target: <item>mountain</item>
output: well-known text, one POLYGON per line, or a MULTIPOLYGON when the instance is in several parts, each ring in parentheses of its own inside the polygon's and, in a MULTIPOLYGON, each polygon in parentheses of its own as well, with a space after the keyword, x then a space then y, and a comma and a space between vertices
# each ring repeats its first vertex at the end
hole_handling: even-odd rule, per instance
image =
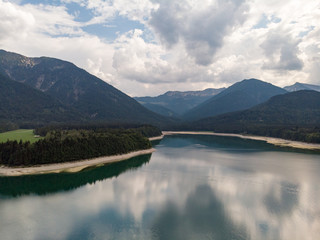
POLYGON ((320 92, 309 90, 303 90, 275 96, 266 102, 249 109, 208 118, 202 119, 192 123, 189 127, 193 130, 207 130, 221 132, 241 133, 265 136, 269 136, 308 142, 320 143, 320 92))
POLYGON ((183 114, 192 108, 196 106, 224 90, 224 88, 217 89, 209 88, 202 91, 187 91, 183 92, 179 91, 169 91, 163 94, 156 97, 135 97, 136 100, 149 109, 156 112, 160 114, 164 114, 164 108, 157 108, 153 105, 157 105, 166 108, 172 112, 173 116, 177 115, 181 115, 183 114))
POLYGON ((219 115, 225 113, 237 111, 247 109, 254 106, 266 101, 272 97, 276 95, 283 94, 288 91, 257 79, 248 79, 234 84, 220 93, 214 96, 208 100, 184 114, 183 117, 188 120, 195 120, 208 117, 219 115))
POLYGON ((174 118, 178 119, 179 117, 179 115, 171 110, 167 108, 157 104, 147 103, 143 103, 142 105, 146 108, 150 110, 151 111, 166 117, 174 118))
POLYGON ((285 90, 289 92, 297 91, 302 90, 312 90, 319 91, 320 93, 320 86, 316 85, 314 85, 303 83, 296 82, 296 83, 290 86, 288 86, 284 87, 285 90))
POLYGON ((12 80, 0 74, 0 122, 3 123, 7 122, 20 123, 30 123, 34 124, 62 122, 73 122, 76 118, 79 122, 84 120, 83 116, 75 111, 75 110, 65 106, 58 101, 47 95, 33 88, 12 80))
POLYGON ((167 119, 152 112, 142 106, 136 101, 112 86, 71 63, 57 59, 45 57, 35 58, 30 58, 17 54, 0 50, 0 73, 4 74, 14 80, 39 90, 64 104, 65 106, 74 108, 82 114, 88 117, 92 121, 125 122, 159 124, 167 121, 167 119))
POLYGON ((312 90, 303 90, 279 95, 273 97, 266 102, 246 110, 236 112, 228 113, 221 115, 204 119, 197 121, 197 124, 201 124, 206 125, 210 123, 212 127, 216 125, 234 125, 255 124, 292 125, 320 125, 320 93, 312 90))

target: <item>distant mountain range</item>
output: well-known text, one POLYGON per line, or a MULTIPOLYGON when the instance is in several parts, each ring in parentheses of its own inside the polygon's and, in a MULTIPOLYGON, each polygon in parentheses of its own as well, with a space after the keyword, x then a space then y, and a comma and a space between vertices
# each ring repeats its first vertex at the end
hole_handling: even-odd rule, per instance
MULTIPOLYGON (((0 73, 6 76, 7 78, 31 87, 41 92, 33 95, 35 99, 38 96, 45 98, 44 95, 49 96, 61 105, 66 112, 69 109, 75 109, 81 117, 77 119, 73 118, 69 120, 87 119, 89 121, 123 122, 148 123, 157 125, 165 122, 170 121, 166 118, 146 109, 133 99, 117 89, 96 77, 68 62, 57 59, 45 57, 35 58, 30 58, 17 54, 0 50, 0 73)), ((3 95, 2 105, 11 100, 18 97, 15 95, 3 95)), ((37 110, 37 106, 30 103, 29 108, 37 110)), ((54 113, 57 110, 51 109, 54 113)), ((38 101, 42 101, 40 97, 38 101)))
POLYGON ((156 97, 135 97, 136 100, 149 109, 163 115, 169 116, 176 117, 180 116, 189 110, 224 90, 226 88, 212 89, 214 88, 209 88, 202 91, 187 91, 183 92, 179 91, 170 91, 156 97))
POLYGON ((307 142, 320 143, 320 92, 309 90, 302 90, 300 91, 292 92, 285 94, 275 96, 266 102, 246 110, 224 114, 199 120, 192 123, 188 128, 194 130, 203 130, 219 132, 223 132, 247 134, 262 136, 268 136, 294 140, 307 142))
POLYGON ((316 85, 314 85, 303 83, 296 82, 296 83, 290 86, 287 86, 283 88, 289 92, 297 91, 302 90, 311 90, 320 91, 320 86, 316 85))
POLYGON ((184 92, 174 91, 170 91, 155 97, 135 97, 141 104, 150 110, 161 115, 190 121, 207 117, 214 116, 225 113, 247 109, 268 100, 270 97, 288 92, 303 90, 311 90, 320 91, 320 86, 302 83, 296 83, 293 85, 285 87, 283 89, 268 83, 255 79, 251 79, 238 82, 228 88, 223 88, 215 89, 211 88, 201 91, 188 91, 184 92))
POLYGON ((231 112, 247 109, 254 106, 266 101, 272 97, 276 95, 283 94, 288 91, 257 79, 248 79, 234 84, 228 88, 199 105, 189 111, 183 115, 183 118, 189 120, 195 120, 218 115, 226 113, 231 112))
POLYGON ((259 124, 264 125, 320 125, 320 92, 309 90, 302 90, 300 91, 293 92, 275 96, 263 103, 246 110, 228 113, 221 115, 200 120, 196 122, 197 125, 206 126, 205 128, 211 128, 213 129, 218 126, 235 126, 259 124))
POLYGON ((133 99, 107 83, 69 62, 47 57, 29 58, 18 54, 0 50, 0 131, 15 128, 24 125, 33 126, 54 123, 85 123, 150 124, 167 129, 178 129, 207 130, 246 133, 277 136, 281 133, 280 138, 290 135, 291 140, 303 135, 302 141, 320 141, 320 92, 308 90, 298 91, 300 88, 318 90, 320 86, 298 83, 283 89, 257 79, 249 79, 238 82, 227 88, 183 92, 171 91, 156 97, 138 97, 133 99), (293 126, 297 127, 295 131, 288 129, 293 126))

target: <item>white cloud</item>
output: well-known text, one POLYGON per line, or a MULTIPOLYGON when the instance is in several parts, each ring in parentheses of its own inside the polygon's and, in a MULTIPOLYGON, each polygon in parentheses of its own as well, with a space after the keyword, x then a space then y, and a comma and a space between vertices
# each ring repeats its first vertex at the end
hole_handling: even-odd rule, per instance
POLYGON ((302 40, 294 40, 289 36, 283 36, 276 31, 269 33, 267 37, 261 46, 264 50, 267 61, 266 60, 263 66, 263 69, 273 69, 283 71, 301 70, 303 67, 303 62, 296 56, 300 53, 298 49, 298 45, 302 40))
POLYGON ((80 24, 74 21, 73 16, 69 15, 65 7, 61 6, 38 5, 34 5, 28 4, 23 6, 19 6, 15 4, 8 2, 0 1, 0 18, 1 22, 0 29, 2 37, 9 36, 19 37, 21 34, 25 36, 31 33, 37 32, 52 35, 78 35, 83 33, 80 28, 80 24))
POLYGON ((35 19, 32 14, 29 13, 21 10, 14 5, 8 2, 6 2, 0 1, 0 40, 2 40, 8 38, 18 38, 16 37, 24 38, 27 36, 29 31, 32 31, 32 29, 35 23, 35 19))
POLYGON ((34 25, 35 30, 44 34, 47 34, 55 36, 64 35, 72 36, 75 35, 82 35, 83 33, 81 29, 81 25, 73 20, 73 16, 68 14, 66 8, 62 6, 37 5, 36 6, 28 4, 23 7, 23 11, 27 12, 33 15, 35 20, 34 25))
POLYGON ((107 23, 116 17, 117 15, 122 16, 131 20, 143 22, 144 23, 149 16, 151 11, 157 8, 157 4, 155 4, 148 0, 106 0, 108 1, 102 0, 63 0, 64 3, 69 3, 73 2, 78 4, 86 8, 94 13, 94 17, 86 23, 86 25, 107 23))
POLYGON ((118 72, 122 77, 129 78, 133 79, 139 82, 148 83, 156 83, 167 82, 171 80, 163 78, 166 74, 172 72, 172 67, 168 63, 168 62, 162 59, 167 54, 162 47, 156 44, 150 43, 146 43, 142 37, 142 30, 137 30, 132 31, 127 34, 122 36, 117 39, 117 48, 113 57, 113 66, 118 72))
POLYGON ((151 11, 152 11, 158 8, 158 4, 151 2, 153 1, 145 0, 115 0, 113 5, 117 10, 119 13, 119 15, 127 17, 129 19, 142 22, 143 23, 149 18, 151 11))
POLYGON ((94 74, 130 95, 153 95, 160 94, 168 90, 191 90, 227 86, 242 79, 254 77, 281 86, 290 85, 297 81, 316 84, 320 84, 319 77, 320 40, 319 35, 320 3, 315 0, 309 0, 308 4, 298 1, 232 1, 208 0, 200 2, 191 0, 178 1, 124 0, 105 1, 99 0, 92 1, 84 0, 61 0, 62 4, 31 4, 21 5, 17 2, 0 0, 0 48, 30 56, 50 56, 70 61, 94 74), (93 24, 106 24, 116 20, 118 16, 130 20, 138 21, 144 25, 144 29, 132 29, 122 34, 118 33, 117 39, 112 42, 108 42, 97 35, 87 33, 83 27, 93 24), (68 7, 71 2, 79 5, 95 17, 85 22, 78 22, 68 7), (264 27, 255 27, 263 19, 267 19, 264 27))
POLYGON ((213 5, 211 1, 206 4, 194 4, 194 2, 184 1, 160 1, 160 6, 157 11, 153 12, 150 21, 151 26, 159 36, 162 41, 169 47, 181 41, 185 44, 186 50, 191 57, 194 58, 196 63, 202 65, 207 65, 211 64, 214 56, 217 51, 223 44, 224 37, 235 27, 242 23, 245 17, 246 5, 243 1, 234 1, 230 0, 226 1, 217 0, 213 5))

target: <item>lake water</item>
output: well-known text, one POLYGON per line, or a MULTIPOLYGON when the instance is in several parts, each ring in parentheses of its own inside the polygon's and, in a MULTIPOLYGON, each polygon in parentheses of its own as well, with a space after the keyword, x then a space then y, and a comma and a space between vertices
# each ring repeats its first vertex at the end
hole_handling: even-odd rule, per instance
POLYGON ((151 155, 142 156, 114 164, 91 169, 75 174, 57 174, 4 178, 0 178, 0 240, 37 239, 41 240, 50 239, 179 239, 290 239, 320 239, 320 155, 276 147, 262 142, 227 137, 205 136, 167 136, 154 146, 158 150, 151 155))

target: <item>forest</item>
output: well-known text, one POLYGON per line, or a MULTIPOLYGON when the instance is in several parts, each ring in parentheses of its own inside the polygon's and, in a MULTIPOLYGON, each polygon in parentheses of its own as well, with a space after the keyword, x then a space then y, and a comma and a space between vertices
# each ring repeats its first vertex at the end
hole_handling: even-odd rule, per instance
POLYGON ((151 148, 151 144, 146 136, 157 132, 157 129, 149 126, 128 129, 93 128, 91 129, 57 129, 49 128, 35 130, 35 134, 45 133, 45 138, 34 143, 19 141, 9 141, 0 144, 0 164, 10 166, 30 166, 42 164, 59 163, 93 158, 127 153, 133 151, 147 149, 151 148))
POLYGON ((96 132, 106 132, 104 131, 118 133, 122 131, 133 131, 139 133, 148 138, 152 137, 159 136, 162 134, 160 129, 156 127, 151 125, 129 124, 125 124, 97 123, 83 124, 79 123, 81 124, 63 124, 49 125, 42 127, 36 128, 34 131, 35 134, 38 135, 45 137, 48 133, 52 131, 73 130, 88 130, 96 132))
POLYGON ((219 128, 217 125, 216 130, 219 132, 228 132, 233 133, 248 134, 252 135, 272 137, 285 139, 310 143, 320 143, 320 128, 315 126, 279 126, 273 125, 275 126, 251 125, 245 126, 234 126, 231 130, 227 131, 226 128, 219 128))

